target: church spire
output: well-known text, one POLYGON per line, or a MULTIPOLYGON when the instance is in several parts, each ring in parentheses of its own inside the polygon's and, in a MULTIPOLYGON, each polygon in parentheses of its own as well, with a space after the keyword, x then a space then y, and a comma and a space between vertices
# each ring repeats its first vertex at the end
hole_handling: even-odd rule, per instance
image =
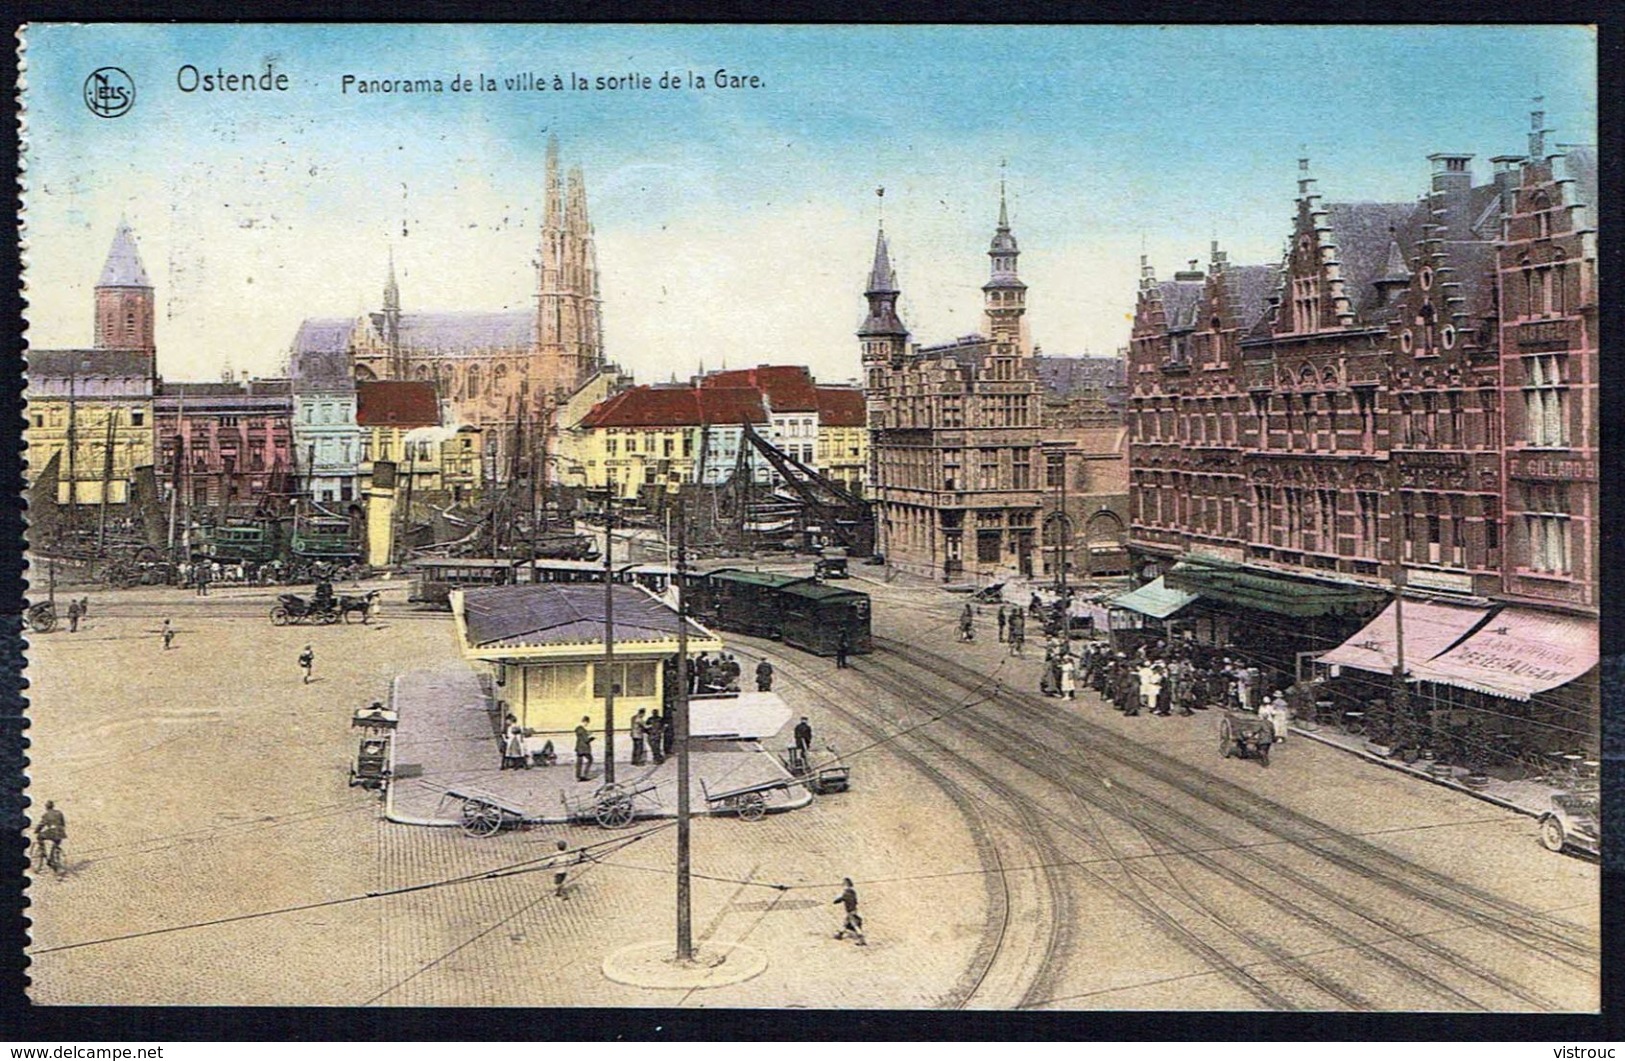
POLYGON ((388 270, 383 296, 383 309, 384 339, 388 349, 388 355, 394 363, 392 367, 393 378, 404 378, 404 366, 399 362, 400 354, 400 331, 401 309, 400 295, 391 245, 388 252, 388 270))
POLYGON ((99 349, 155 350, 154 325, 154 290, 140 257, 132 230, 127 220, 121 217, 94 292, 94 346, 99 349))
POLYGON ((151 282, 141 260, 128 219, 121 217, 96 287, 152 288, 151 282))
POLYGON ((884 231, 881 227, 877 232, 873 261, 865 294, 869 307, 868 314, 858 333, 865 341, 865 352, 869 352, 871 338, 885 340, 907 337, 908 331, 896 312, 896 302, 900 293, 893 268, 890 261, 888 243, 884 231))
POLYGON ((991 275, 984 287, 984 316, 988 333, 1002 356, 1022 356, 1028 351, 1023 324, 1026 285, 1018 278, 1019 247, 1009 224, 1005 182, 1001 174, 998 224, 990 244, 991 275))

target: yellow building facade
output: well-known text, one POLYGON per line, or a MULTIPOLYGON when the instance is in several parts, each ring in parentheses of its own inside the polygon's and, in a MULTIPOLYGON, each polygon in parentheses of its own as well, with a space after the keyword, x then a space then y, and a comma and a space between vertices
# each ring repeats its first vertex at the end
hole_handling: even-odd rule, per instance
MULTIPOLYGON (((488 667, 499 711, 514 715, 521 726, 540 734, 567 736, 586 718, 595 734, 603 731, 606 697, 614 687, 616 731, 628 730, 637 710, 660 711, 665 700, 665 663, 678 655, 676 612, 653 594, 633 585, 614 586, 614 663, 609 666, 604 657, 604 587, 596 584, 536 584, 453 591, 451 600, 456 631, 464 658, 488 667)), ((688 619, 688 653, 720 652, 724 644, 715 634, 688 619)))
POLYGON ((136 470, 154 465, 155 432, 153 402, 152 355, 144 351, 102 350, 30 350, 26 436, 31 477, 37 479, 55 457, 58 463, 56 499, 59 504, 100 504, 104 497, 110 505, 129 502, 136 470))

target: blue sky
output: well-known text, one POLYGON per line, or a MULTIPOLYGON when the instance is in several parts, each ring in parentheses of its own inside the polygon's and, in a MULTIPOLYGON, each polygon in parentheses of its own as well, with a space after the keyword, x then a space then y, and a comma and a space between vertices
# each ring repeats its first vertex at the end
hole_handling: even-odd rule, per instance
POLYGON ((881 184, 907 324, 928 342, 976 331, 1001 171, 1029 285, 1030 333, 1050 353, 1109 352, 1125 341, 1141 247, 1165 275, 1219 238, 1235 262, 1274 257, 1288 232, 1298 152, 1306 149, 1327 199, 1409 201, 1425 191, 1431 151, 1473 151, 1482 177, 1490 156, 1523 151, 1532 94, 1544 94, 1554 141, 1595 142, 1595 37, 1581 27, 625 27, 35 26, 26 31, 26 274, 32 342, 42 347, 89 343, 91 289, 120 214, 130 218, 158 293, 160 369, 174 379, 277 370, 300 318, 377 308, 387 254, 393 246, 407 310, 518 308, 530 304, 546 136, 559 135, 566 161, 583 165, 600 249, 609 353, 645 380, 726 364, 801 361, 832 380, 857 374, 855 339, 881 184), (362 96, 342 93, 340 79, 535 74, 713 73, 718 67, 763 78, 763 89, 362 96), (175 85, 179 66, 254 72, 270 62, 292 82, 288 93, 184 94, 175 85), (138 102, 124 118, 98 119, 80 101, 85 75, 107 64, 131 73, 138 102))

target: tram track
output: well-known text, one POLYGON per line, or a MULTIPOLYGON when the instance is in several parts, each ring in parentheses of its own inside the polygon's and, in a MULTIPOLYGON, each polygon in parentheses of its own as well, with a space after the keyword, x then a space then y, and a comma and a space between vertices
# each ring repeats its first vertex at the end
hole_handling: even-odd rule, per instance
MULTIPOLYGON (((1239 888, 1255 892, 1265 885, 1199 849, 1216 845, 1268 878, 1303 890, 1332 909, 1352 912, 1363 925, 1420 948, 1430 961, 1455 970, 1527 1006, 1550 1009, 1561 1007, 1384 913, 1380 904, 1360 902, 1291 866, 1274 849, 1300 849, 1332 865, 1457 922, 1487 930, 1545 960, 1560 962, 1586 975, 1596 975, 1595 950, 1585 944, 1579 930, 1565 931, 1536 912, 1459 883, 1215 777, 1193 777, 1189 766, 1129 741, 1108 729, 1007 691, 992 702, 1018 713, 1021 724, 1036 726, 1048 747, 1082 747, 1118 768, 1111 782, 1123 799, 1091 797, 1073 785, 1066 763, 1043 757, 1031 763, 1031 746, 1010 740, 1004 731, 1011 719, 990 719, 985 712, 962 712, 947 720, 1089 805, 1112 815, 1239 888), (1184 813, 1159 822, 1124 810, 1124 802, 1168 808, 1167 798, 1122 778, 1121 770, 1136 771, 1186 797, 1231 816, 1279 840, 1278 844, 1237 846, 1222 833, 1184 813), (1174 831, 1175 827, 1196 834, 1198 845, 1174 831)), ((986 679, 980 672, 911 644, 876 638, 887 662, 871 655, 864 668, 889 667, 894 659, 932 679, 931 685, 914 678, 916 690, 970 689, 986 679)), ((1445 997, 1475 1008, 1496 1008, 1447 984, 1429 970, 1391 955, 1320 914, 1306 918, 1322 931, 1445 997)), ((1303 904, 1265 888, 1296 909, 1303 904)))

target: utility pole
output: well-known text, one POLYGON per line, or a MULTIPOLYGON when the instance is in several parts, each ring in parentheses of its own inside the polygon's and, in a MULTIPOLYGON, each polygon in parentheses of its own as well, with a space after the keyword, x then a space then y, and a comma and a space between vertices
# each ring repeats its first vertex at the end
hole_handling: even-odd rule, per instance
POLYGON ((76 381, 77 363, 70 360, 69 392, 68 399, 67 447, 69 532, 78 531, 76 459, 77 443, 76 409, 76 381))
POLYGON ((678 594, 678 620, 675 716, 677 755, 678 814, 677 821, 677 961, 689 963, 693 959, 691 903, 689 751, 689 697, 686 595, 686 512, 679 511, 677 522, 677 562, 675 582, 678 594))
POLYGON ((1060 593, 1064 604, 1066 600, 1068 567, 1068 539, 1070 535, 1070 519, 1066 509, 1067 493, 1068 452, 1063 446, 1060 456, 1060 503, 1058 531, 1060 548, 1060 593))
MULTIPOLYGON (((538 456, 535 436, 536 428, 531 426, 528 450, 529 461, 527 473, 528 483, 529 523, 530 580, 533 585, 537 583, 537 552, 539 541, 538 508, 538 456)), ((545 447, 545 428, 543 434, 543 444, 545 447)), ((613 776, 607 776, 606 780, 613 780, 613 776)), ((612 767, 605 767, 608 771, 612 772, 612 767)))
POLYGON ((117 406, 109 404, 107 414, 107 431, 105 443, 103 470, 101 478, 101 491, 97 545, 96 553, 98 557, 105 556, 105 548, 109 494, 114 462, 114 450, 117 413, 117 406))
POLYGON ((604 569, 605 614, 604 638, 605 698, 604 728, 605 732, 605 770, 604 779, 606 784, 615 783, 614 708, 616 691, 613 618, 613 605, 614 585, 612 559, 613 495, 614 491, 612 483, 606 493, 604 517, 605 528, 604 569))

